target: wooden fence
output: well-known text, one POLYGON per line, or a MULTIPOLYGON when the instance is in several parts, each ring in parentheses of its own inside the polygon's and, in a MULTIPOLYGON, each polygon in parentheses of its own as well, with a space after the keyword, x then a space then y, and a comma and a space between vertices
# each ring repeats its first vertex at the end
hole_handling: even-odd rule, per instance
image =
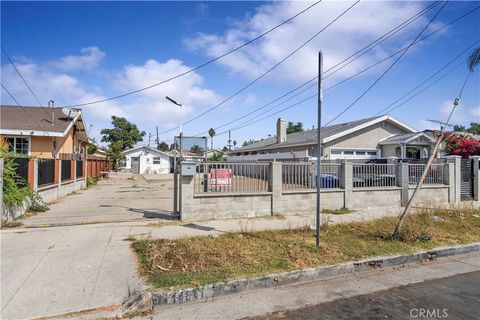
POLYGON ((111 165, 110 161, 107 160, 109 159, 98 157, 93 157, 89 156, 87 159, 87 166, 88 176, 94 178, 101 176, 101 172, 107 172, 111 170, 111 165))

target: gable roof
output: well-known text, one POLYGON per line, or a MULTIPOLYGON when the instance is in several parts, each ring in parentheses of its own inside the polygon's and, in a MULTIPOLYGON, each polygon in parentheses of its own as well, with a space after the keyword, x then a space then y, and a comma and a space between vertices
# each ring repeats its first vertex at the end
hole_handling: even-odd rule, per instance
MULTIPOLYGON (((410 132, 414 132, 416 131, 403 123, 388 115, 374 117, 328 126, 322 127, 321 134, 321 138, 324 143, 334 140, 346 135, 386 120, 390 121, 410 132)), ((232 153, 251 151, 273 148, 280 148, 308 144, 317 144, 317 129, 316 129, 288 134, 285 142, 277 143, 276 137, 273 137, 261 140, 252 144, 238 149, 231 152, 232 153)))
POLYGON ((136 151, 140 149, 145 149, 156 153, 165 155, 170 157, 173 156, 169 153, 147 146, 143 145, 145 146, 139 146, 128 149, 123 151, 123 154, 128 154, 136 151))
MULTIPOLYGON (((47 108, 23 106, 0 105, 0 134, 46 136, 64 137, 76 121, 83 122, 83 117, 81 111, 76 109, 80 113, 75 117, 71 117, 69 120, 63 113, 61 108, 47 108), (53 111, 54 118, 53 125, 51 122, 52 113, 53 111)), ((82 125, 84 130, 86 125, 82 125)))
POLYGON ((432 143, 435 142, 435 139, 431 137, 431 136, 424 132, 413 132, 415 133, 411 133, 400 135, 395 135, 382 140, 378 143, 381 145, 386 144, 407 143, 408 143, 418 138, 423 137, 432 143))

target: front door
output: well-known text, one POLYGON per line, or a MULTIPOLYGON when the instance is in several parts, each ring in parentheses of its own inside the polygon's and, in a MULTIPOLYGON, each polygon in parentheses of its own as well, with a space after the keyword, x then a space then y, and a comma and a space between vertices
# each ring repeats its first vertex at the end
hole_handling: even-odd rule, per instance
POLYGON ((139 174, 140 172, 140 157, 132 157, 131 160, 131 164, 132 172, 135 174, 139 174))

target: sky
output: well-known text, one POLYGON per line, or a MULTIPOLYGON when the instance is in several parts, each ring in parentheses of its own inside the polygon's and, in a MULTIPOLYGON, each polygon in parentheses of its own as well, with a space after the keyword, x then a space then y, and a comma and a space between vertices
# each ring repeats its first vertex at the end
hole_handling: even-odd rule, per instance
MULTIPOLYGON (((429 87, 412 98, 408 96, 391 107, 408 101, 388 113, 417 130, 438 129, 439 125, 427 120, 445 121, 468 74, 467 57, 480 43, 480 9, 449 25, 451 21, 480 6, 480 1, 450 1, 441 9, 444 3, 413 1, 361 1, 329 26, 324 27, 355 3, 344 1, 323 1, 282 26, 246 46, 212 63, 171 81, 119 99, 82 106, 87 124, 91 125, 90 136, 100 143, 100 130, 109 127, 112 115, 125 117, 147 133, 143 143, 153 145, 157 126, 161 140, 170 143, 178 132, 183 108, 184 136, 207 135, 208 128, 215 128, 217 135, 214 139, 215 148, 223 148, 227 143, 229 129, 233 140, 240 146, 244 140, 265 138, 275 134, 276 118, 303 123, 305 128, 317 127, 317 98, 300 102, 317 94, 317 86, 305 86, 281 99, 277 99, 318 75, 318 52, 322 50, 325 71, 423 10, 428 9, 398 32, 340 69, 324 73, 323 87, 322 124, 344 122, 373 116, 429 78, 418 90, 429 87), (419 39, 439 29, 435 34, 410 47, 394 65, 400 53, 350 79, 354 75, 410 45, 420 33, 419 39), (228 98, 270 69, 272 70, 234 97, 228 98), (166 100, 167 95, 182 104, 182 109, 166 100), (360 97, 362 97, 339 117, 335 117, 360 97)), ((305 1, 285 2, 225 1, 199 2, 15 2, 1 1, 1 46, 6 51, 43 105, 54 99, 55 106, 75 106, 116 96, 152 85, 192 69, 245 43, 300 12, 314 3, 305 1)), ((454 112, 451 122, 467 126, 471 122, 480 122, 480 66, 469 78, 462 95, 461 105, 454 112)), ((39 106, 3 53, 1 59, 1 82, 23 106, 39 106)), ((1 104, 15 104, 2 88, 1 104)))

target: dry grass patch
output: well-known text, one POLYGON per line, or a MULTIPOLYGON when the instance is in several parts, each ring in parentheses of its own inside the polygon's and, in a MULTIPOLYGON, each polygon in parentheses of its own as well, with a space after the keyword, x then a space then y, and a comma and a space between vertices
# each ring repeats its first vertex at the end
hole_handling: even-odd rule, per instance
POLYGON ((396 218, 385 218, 380 220, 323 226, 320 250, 316 248, 314 232, 308 228, 292 230, 230 233, 217 236, 209 236, 171 240, 139 240, 131 244, 137 254, 141 273, 154 288, 172 288, 196 286, 214 282, 261 275, 298 269, 328 265, 357 260, 374 256, 410 253, 443 245, 452 245, 480 241, 480 210, 471 207, 448 210, 439 208, 424 210, 408 218, 404 226, 401 240, 392 239, 391 234, 395 226, 396 218))

